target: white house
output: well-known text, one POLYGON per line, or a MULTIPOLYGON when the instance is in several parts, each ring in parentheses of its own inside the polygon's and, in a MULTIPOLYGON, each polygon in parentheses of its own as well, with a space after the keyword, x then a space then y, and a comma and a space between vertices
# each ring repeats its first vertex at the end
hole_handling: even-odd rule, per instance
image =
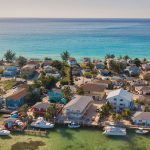
POLYGON ((110 92, 109 93, 106 99, 107 99, 107 100, 114 108, 115 109, 117 110, 115 111, 120 111, 126 108, 132 109, 133 107, 133 94, 125 90, 121 89, 116 89, 118 90, 114 90, 110 92))
POLYGON ((76 95, 72 100, 65 105, 63 111, 63 115, 67 117, 68 118, 76 119, 80 119, 85 113, 89 107, 90 107, 93 102, 93 100, 91 96, 82 96, 76 95))
POLYGON ((147 126, 149 126, 150 124, 150 112, 137 112, 133 115, 132 119, 133 123, 137 125, 143 125, 143 124, 147 126))

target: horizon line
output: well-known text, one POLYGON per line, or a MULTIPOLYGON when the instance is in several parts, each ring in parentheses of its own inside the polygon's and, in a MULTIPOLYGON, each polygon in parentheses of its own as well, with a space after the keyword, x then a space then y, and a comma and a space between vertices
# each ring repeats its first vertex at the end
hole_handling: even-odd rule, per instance
POLYGON ((114 18, 116 17, 109 17, 111 18, 107 17, 103 17, 99 18, 95 17, 96 18, 92 17, 94 18, 88 17, 90 18, 84 17, 86 18, 82 17, 80 18, 76 17, 70 18, 72 17, 65 17, 67 18, 63 17, 0 17, 0 19, 150 19, 150 18, 136 18, 138 17, 132 18, 126 18, 122 17, 124 18, 118 17, 114 18))

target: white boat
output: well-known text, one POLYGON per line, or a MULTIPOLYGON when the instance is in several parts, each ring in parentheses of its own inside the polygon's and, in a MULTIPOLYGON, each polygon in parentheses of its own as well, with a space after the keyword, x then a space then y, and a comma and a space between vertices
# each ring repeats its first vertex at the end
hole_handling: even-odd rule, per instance
POLYGON ((135 132, 139 134, 145 134, 149 132, 148 130, 144 130, 143 128, 138 128, 135 132))
POLYGON ((68 123, 68 127, 71 128, 79 128, 80 126, 80 124, 72 122, 69 124, 68 123))
POLYGON ((112 126, 107 126, 104 128, 105 130, 103 133, 103 134, 108 135, 112 135, 121 136, 125 136, 126 134, 126 130, 127 129, 118 127, 112 126))
POLYGON ((10 135, 10 131, 8 130, 0 129, 0 137, 1 135, 4 136, 10 135))
POLYGON ((32 122, 31 125, 31 127, 42 128, 43 129, 47 129, 54 128, 54 124, 48 122, 43 119, 43 117, 39 117, 36 122, 32 122))

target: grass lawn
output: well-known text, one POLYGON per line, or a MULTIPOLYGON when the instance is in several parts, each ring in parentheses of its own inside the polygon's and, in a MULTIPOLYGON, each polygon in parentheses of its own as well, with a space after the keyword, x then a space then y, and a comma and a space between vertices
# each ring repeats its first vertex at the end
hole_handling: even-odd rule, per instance
POLYGON ((0 86, 4 88, 5 92, 6 91, 10 89, 13 89, 11 88, 17 84, 17 81, 13 79, 12 80, 0 81, 0 86))
POLYGON ((17 134, 12 135, 9 137, 4 137, 0 138, 0 150, 37 150, 35 149, 44 150, 125 150, 123 149, 132 150, 149 150, 150 144, 149 139, 150 141, 150 136, 143 136, 137 135, 133 133, 127 133, 129 134, 125 137, 110 137, 104 136, 100 130, 96 129, 85 129, 73 130, 66 128, 55 128, 57 129, 50 130, 49 135, 48 133, 47 137, 32 136, 17 134))

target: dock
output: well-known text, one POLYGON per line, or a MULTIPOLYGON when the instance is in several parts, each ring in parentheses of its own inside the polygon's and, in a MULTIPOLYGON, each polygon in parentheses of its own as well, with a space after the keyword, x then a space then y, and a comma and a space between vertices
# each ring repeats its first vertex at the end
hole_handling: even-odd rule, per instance
POLYGON ((47 135, 47 131, 35 130, 24 130, 24 133, 28 135, 32 135, 45 136, 47 135))

